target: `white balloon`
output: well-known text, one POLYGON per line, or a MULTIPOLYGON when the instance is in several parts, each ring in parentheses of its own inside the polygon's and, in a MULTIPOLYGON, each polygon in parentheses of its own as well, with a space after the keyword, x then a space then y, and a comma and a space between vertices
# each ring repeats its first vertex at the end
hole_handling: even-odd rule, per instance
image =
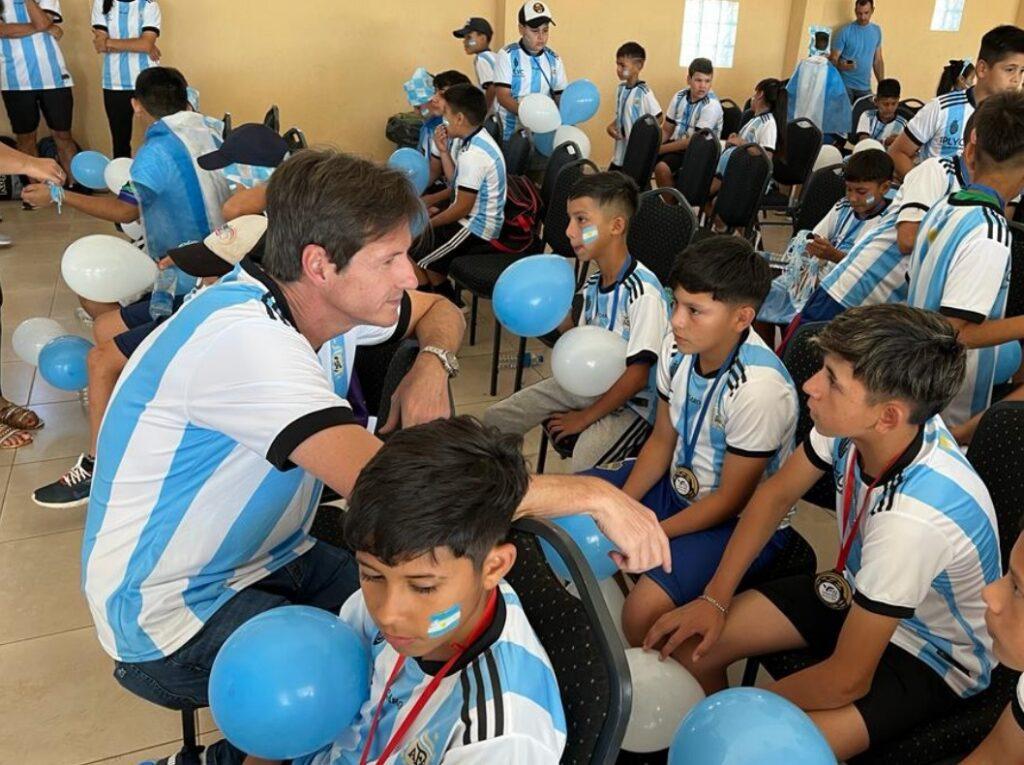
POLYGON ((577 126, 569 125, 563 125, 555 131, 553 142, 554 149, 562 144, 570 141, 576 144, 580 150, 582 157, 586 159, 590 157, 591 149, 590 139, 584 131, 577 126))
POLYGON ((571 393, 581 396, 601 396, 622 376, 626 369, 627 343, 621 336, 604 328, 593 326, 581 326, 567 331, 556 343, 552 353, 551 367, 553 376, 562 388, 571 393))
POLYGON ((863 151, 873 149, 885 151, 885 148, 881 142, 871 138, 866 138, 857 143, 853 151, 853 155, 863 151))
POLYGON ((66 283, 76 294, 89 300, 112 303, 150 288, 158 272, 156 265, 148 256, 123 238, 109 235, 89 235, 74 242, 66 249, 61 262, 61 273, 66 283))
POLYGON ((124 157, 111 160, 104 170, 104 179, 107 186, 110 191, 115 194, 119 194, 123 187, 130 179, 130 171, 132 164, 132 159, 124 157))
POLYGON ((822 146, 822 147, 812 169, 812 172, 822 168, 842 163, 842 155, 838 148, 830 144, 822 146))
POLYGON ((12 336, 12 344, 16 355, 23 361, 33 366, 38 366, 38 359, 42 348, 52 340, 68 334, 57 321, 49 318, 42 317, 28 319, 19 324, 12 336))
POLYGON ((518 116, 523 126, 536 133, 548 133, 554 131, 562 125, 561 118, 558 107, 550 97, 539 93, 534 93, 526 96, 520 100, 518 116))
POLYGON ((632 752, 643 753, 659 751, 669 747, 680 724, 691 708, 704 699, 705 695, 700 685, 686 669, 673 659, 660 662, 658 653, 640 648, 631 648, 625 652, 632 682, 632 704, 630 717, 622 743, 622 749, 632 752))

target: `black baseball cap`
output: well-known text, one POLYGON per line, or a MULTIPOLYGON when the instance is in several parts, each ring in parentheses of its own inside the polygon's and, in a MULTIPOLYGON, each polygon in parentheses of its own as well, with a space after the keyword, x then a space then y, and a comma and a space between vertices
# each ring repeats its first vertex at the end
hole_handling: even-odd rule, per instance
POLYGON ((201 156, 196 161, 201 168, 212 171, 222 169, 234 163, 274 168, 281 164, 288 152, 288 143, 272 129, 260 123, 248 123, 231 130, 227 135, 220 149, 201 156))
POLYGON ((453 36, 460 39, 465 38, 469 32, 476 32, 484 35, 489 38, 493 38, 493 29, 489 22, 485 19, 480 17, 470 17, 465 23, 461 29, 453 31, 453 36))

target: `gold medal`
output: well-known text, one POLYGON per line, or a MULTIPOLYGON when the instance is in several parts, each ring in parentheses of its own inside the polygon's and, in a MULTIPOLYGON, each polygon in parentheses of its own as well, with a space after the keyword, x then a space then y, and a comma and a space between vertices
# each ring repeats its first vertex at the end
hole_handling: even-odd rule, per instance
POLYGON ((672 480, 672 487, 676 493, 687 500, 691 501, 696 498, 700 488, 698 480, 693 470, 685 466, 676 466, 673 471, 672 480))
POLYGON ((822 603, 833 610, 845 610, 852 604, 853 591, 844 575, 834 570, 820 573, 815 578, 814 585, 817 596, 822 603))

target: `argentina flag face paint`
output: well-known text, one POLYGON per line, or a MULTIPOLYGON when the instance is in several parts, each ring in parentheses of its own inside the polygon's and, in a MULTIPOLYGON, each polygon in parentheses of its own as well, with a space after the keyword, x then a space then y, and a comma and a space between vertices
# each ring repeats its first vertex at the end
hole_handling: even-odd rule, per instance
POLYGON ((446 610, 431 615, 429 621, 427 634, 429 638, 437 638, 449 633, 455 629, 461 622, 461 607, 457 604, 446 610))
POLYGON ((589 246, 595 243, 599 236, 599 233, 597 227, 593 225, 588 225, 583 228, 581 233, 584 246, 589 246))

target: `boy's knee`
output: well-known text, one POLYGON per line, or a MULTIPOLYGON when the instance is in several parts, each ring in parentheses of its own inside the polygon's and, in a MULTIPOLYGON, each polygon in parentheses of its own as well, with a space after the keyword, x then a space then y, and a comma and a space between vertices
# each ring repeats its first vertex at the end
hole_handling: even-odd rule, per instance
POLYGON ((96 346, 89 351, 87 358, 87 366, 90 379, 106 376, 117 376, 123 368, 127 360, 114 341, 110 340, 96 346))

